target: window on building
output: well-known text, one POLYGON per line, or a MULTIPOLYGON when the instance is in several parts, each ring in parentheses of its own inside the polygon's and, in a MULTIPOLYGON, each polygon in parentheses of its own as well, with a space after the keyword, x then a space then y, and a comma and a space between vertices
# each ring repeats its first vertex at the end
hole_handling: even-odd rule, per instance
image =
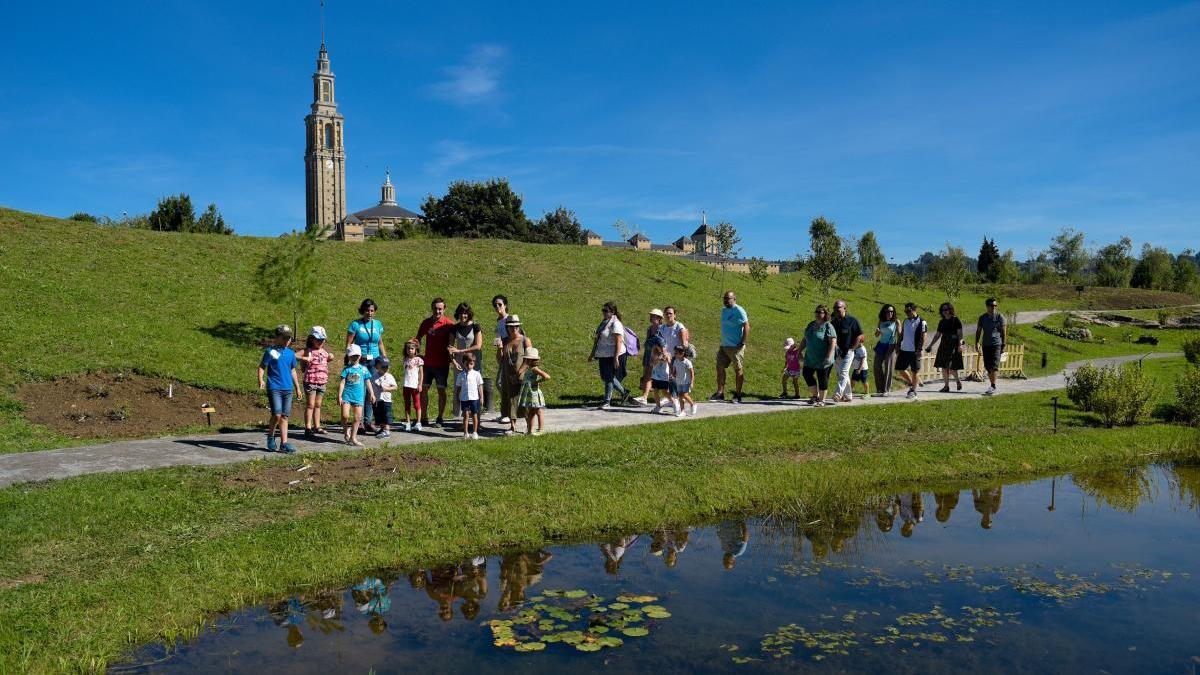
POLYGON ((330 82, 322 80, 321 85, 321 101, 325 103, 331 102, 331 91, 330 82))
POLYGON ((327 149, 334 149, 334 129, 332 124, 325 124, 325 130, 324 147, 327 149))

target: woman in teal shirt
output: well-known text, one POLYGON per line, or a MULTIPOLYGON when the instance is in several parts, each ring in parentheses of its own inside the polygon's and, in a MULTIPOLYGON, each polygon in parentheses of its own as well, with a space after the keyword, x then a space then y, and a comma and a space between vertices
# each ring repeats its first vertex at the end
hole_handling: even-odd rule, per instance
POLYGON ((815 319, 805 329, 800 348, 805 353, 802 373, 811 395, 809 403, 815 407, 820 407, 826 404, 825 398, 828 389, 830 372, 834 361, 837 335, 836 331, 829 321, 829 313, 827 307, 822 304, 815 308, 815 319))
MULTIPOLYGON (((360 349, 362 356, 361 363, 374 377, 374 364, 376 359, 387 356, 382 340, 383 327, 381 322, 374 318, 377 311, 377 304, 369 298, 363 300, 359 307, 360 318, 353 321, 348 325, 346 340, 346 348, 356 344, 360 349)), ((363 430, 368 433, 375 433, 372 406, 365 406, 363 413, 363 430)))
POLYGON ((887 396, 892 388, 895 356, 902 336, 902 324, 898 319, 895 306, 890 304, 884 304, 880 310, 875 335, 880 339, 875 346, 874 374, 875 386, 879 396, 887 396))

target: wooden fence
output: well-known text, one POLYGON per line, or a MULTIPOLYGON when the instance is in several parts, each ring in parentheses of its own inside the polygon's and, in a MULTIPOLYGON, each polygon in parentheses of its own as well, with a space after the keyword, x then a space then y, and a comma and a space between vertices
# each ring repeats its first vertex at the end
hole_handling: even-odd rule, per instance
MULTIPOLYGON (((998 377, 1025 377, 1023 370, 1025 357, 1025 348, 1023 344, 1010 344, 1006 346, 1007 359, 999 365, 998 377)), ((964 368, 960 373, 960 377, 968 378, 973 375, 981 379, 986 379, 986 373, 983 362, 982 355, 970 346, 963 345, 963 358, 964 368)), ((936 348, 934 353, 922 353, 919 378, 922 383, 933 380, 941 380, 941 370, 934 367, 936 348)), ((898 373, 895 379, 899 381, 898 373)))

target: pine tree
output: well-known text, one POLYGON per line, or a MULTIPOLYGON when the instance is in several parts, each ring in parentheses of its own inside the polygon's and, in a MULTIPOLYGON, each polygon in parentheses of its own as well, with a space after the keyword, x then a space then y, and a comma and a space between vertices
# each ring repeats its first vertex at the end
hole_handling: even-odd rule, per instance
POLYGON ((997 282, 1000 276, 1001 271, 999 268, 1001 257, 1000 251, 994 241, 984 237, 979 253, 977 265, 977 269, 980 276, 988 282, 993 283, 997 282))

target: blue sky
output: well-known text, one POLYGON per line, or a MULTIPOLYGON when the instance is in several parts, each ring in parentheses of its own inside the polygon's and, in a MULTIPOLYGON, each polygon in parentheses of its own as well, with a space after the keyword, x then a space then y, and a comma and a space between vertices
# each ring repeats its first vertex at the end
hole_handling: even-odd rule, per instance
MULTIPOLYGON (((851 235, 874 228, 886 253, 900 262, 951 240, 975 252, 984 234, 1023 257, 1063 226, 1082 228, 1097 245, 1126 235, 1172 248, 1200 247, 1200 3, 803 3, 799 2, 507 3, 394 3, 329 0, 326 37, 346 125, 348 200, 353 211, 374 205, 385 167, 390 166, 401 204, 413 209, 457 178, 509 177, 532 218, 561 204, 575 210, 585 225, 612 239, 617 217, 640 226, 654 241, 670 241, 695 228, 701 210, 739 226, 746 255, 789 257, 806 246, 807 221, 823 213, 851 235)), ((187 191, 200 206, 215 201, 240 234, 272 235, 304 225, 303 133, 319 36, 317 1, 8 3, 0 94, 0 205, 53 214, 145 212, 164 194, 187 191)))

